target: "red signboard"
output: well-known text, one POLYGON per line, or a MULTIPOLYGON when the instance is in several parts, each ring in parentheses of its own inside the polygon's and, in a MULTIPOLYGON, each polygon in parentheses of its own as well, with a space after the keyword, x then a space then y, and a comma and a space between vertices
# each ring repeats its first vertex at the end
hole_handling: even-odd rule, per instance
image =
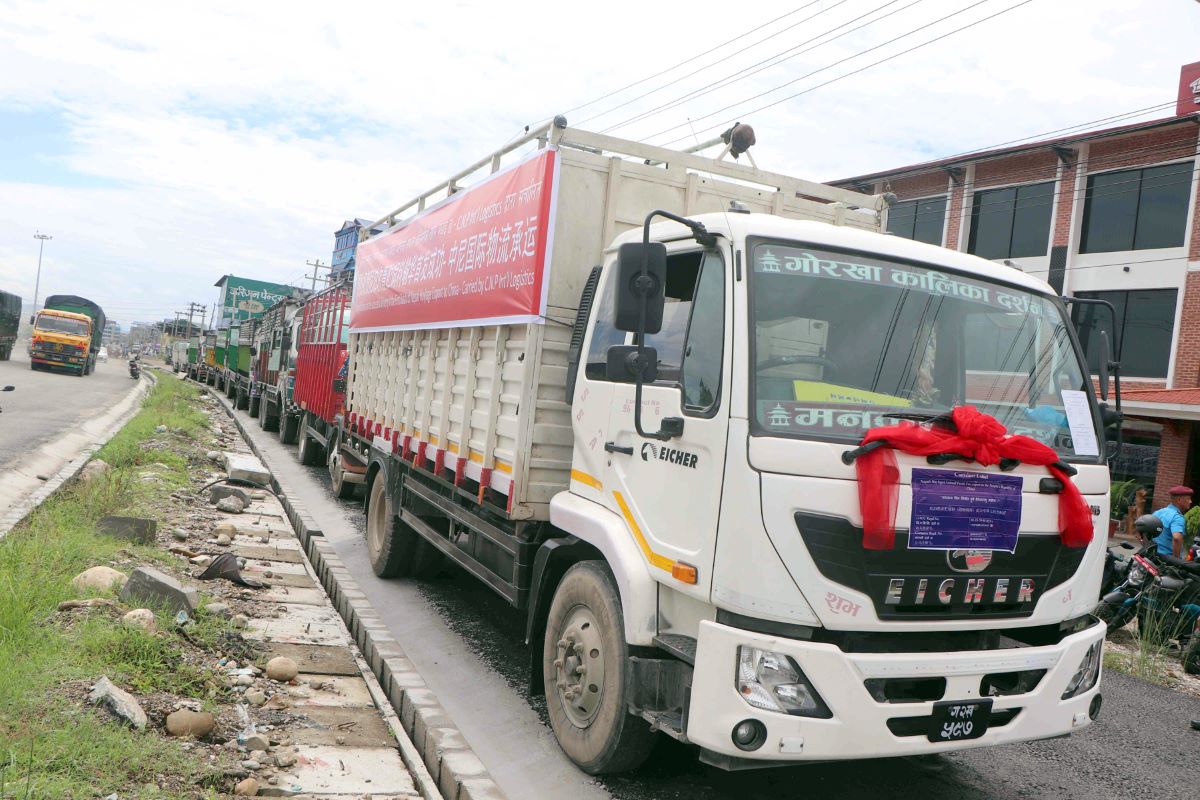
POLYGON ((538 322, 544 319, 555 209, 558 153, 548 149, 448 199, 358 247, 353 303, 352 331, 359 332, 538 322))
POLYGON ((1177 116, 1194 113, 1200 111, 1200 61, 1182 66, 1176 112, 1177 116))

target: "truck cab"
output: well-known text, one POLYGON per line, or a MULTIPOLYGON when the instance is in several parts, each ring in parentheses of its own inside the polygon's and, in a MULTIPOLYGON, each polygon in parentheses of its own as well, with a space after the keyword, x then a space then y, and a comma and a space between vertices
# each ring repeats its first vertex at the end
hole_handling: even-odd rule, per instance
POLYGON ((31 341, 31 369, 36 370, 55 368, 71 369, 81 376, 90 372, 93 363, 89 352, 93 337, 93 320, 85 314, 44 308, 35 315, 31 341))
MULTIPOLYGON (((1101 450, 1100 410, 1064 305, 1048 285, 1015 269, 937 247, 861 230, 757 214, 727 213, 692 218, 705 235, 671 221, 618 237, 600 272, 571 389, 574 444, 571 488, 551 501, 553 525, 597 545, 617 580, 626 643, 674 653, 686 697, 635 699, 646 691, 635 662, 631 706, 660 729, 700 746, 703 760, 724 766, 769 762, 910 755, 1061 735, 1085 726, 1099 709, 1099 668, 1104 626, 1088 615, 1097 595, 1106 539, 1098 509, 1107 508, 1108 472, 1101 450), (1084 547, 1066 545, 1059 531, 1060 487, 1041 465, 980 463, 895 453, 894 540, 885 548, 871 547, 864 532, 862 496, 886 488, 862 485, 851 455, 872 427, 943 420, 960 406, 974 406, 1008 429, 1054 449, 1094 514, 1091 542, 1084 547), (659 252, 661 295, 640 328, 628 297, 631 271, 620 256, 631 246, 635 269, 644 236, 659 252), (946 529, 984 523, 970 516, 973 505, 1006 522, 973 543, 958 544, 946 529), (645 360, 633 364, 640 337, 645 360)), ((595 719, 605 682, 596 683, 587 656, 572 660, 581 642, 595 645, 577 618, 559 618, 551 604, 544 640, 545 685, 556 735, 569 742, 595 719)), ((572 757, 589 763, 583 738, 572 757)))

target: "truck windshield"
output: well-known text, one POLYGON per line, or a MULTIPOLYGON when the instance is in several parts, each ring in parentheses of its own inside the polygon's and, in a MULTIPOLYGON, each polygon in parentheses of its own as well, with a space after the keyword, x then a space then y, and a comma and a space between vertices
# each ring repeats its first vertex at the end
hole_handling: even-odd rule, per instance
POLYGON ((88 325, 85 321, 69 318, 42 314, 38 316, 35 328, 40 331, 76 335, 88 335, 88 325))
POLYGON ((1097 457, 1096 419, 1087 396, 1092 390, 1070 337, 1061 304, 1049 297, 1008 285, 859 254, 828 252, 785 243, 763 242, 752 245, 753 341, 753 399, 758 433, 857 442, 867 429, 899 422, 887 412, 927 417, 968 403, 997 418, 1010 432, 1032 436, 1066 456, 1097 457), (1088 431, 1076 445, 1071 436, 1072 420, 1078 433, 1088 431))

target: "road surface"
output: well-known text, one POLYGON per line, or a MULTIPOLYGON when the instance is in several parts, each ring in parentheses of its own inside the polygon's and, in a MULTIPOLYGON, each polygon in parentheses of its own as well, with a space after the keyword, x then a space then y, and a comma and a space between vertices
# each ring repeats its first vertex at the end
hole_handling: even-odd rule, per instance
MULTIPOLYGON (((731 773, 700 765, 690 749, 662 736, 648 765, 631 774, 594 780, 575 769, 563 756, 546 725, 543 701, 526 692, 528 653, 522 644, 523 624, 517 614, 486 587, 460 572, 433 581, 381 580, 373 575, 367 559, 360 503, 333 499, 324 469, 300 467, 290 447, 281 479, 304 497, 304 503, 361 588, 498 783, 513 800, 569 797, 573 800, 774 800, 793 797, 836 797, 842 800, 969 798, 987 800, 1143 797, 1196 798, 1200 765, 1200 732, 1190 730, 1189 720, 1200 719, 1200 700, 1107 671, 1103 678, 1104 705, 1099 721, 1078 735, 1065 739, 967 751, 952 755, 822 764, 731 773)), ((259 444, 274 454, 286 451, 274 435, 260 432, 255 421, 238 412, 259 444)))
POLYGON ((32 371, 22 342, 18 342, 10 361, 0 361, 0 385, 14 385, 15 391, 0 394, 0 471, 39 446, 111 407, 133 388, 124 360, 113 360, 98 364, 94 374, 82 377, 63 372, 32 371))

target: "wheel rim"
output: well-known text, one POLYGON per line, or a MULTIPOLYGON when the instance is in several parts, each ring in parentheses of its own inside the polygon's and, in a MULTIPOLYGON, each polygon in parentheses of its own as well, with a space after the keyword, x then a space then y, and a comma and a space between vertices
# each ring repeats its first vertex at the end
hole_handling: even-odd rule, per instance
POLYGON ((391 515, 390 501, 382 490, 382 478, 378 478, 372 485, 367 524, 367 543, 370 557, 374 560, 378 557, 383 548, 383 541, 386 534, 386 523, 391 515))
POLYGON ((562 708, 572 724, 579 728, 588 728, 599 710, 605 687, 604 648, 599 626, 591 609, 586 606, 577 606, 564 618, 556 644, 556 657, 554 661, 557 694, 562 708))
POLYGON ((330 447, 330 451, 327 458, 327 463, 332 483, 335 489, 340 488, 341 478, 341 471, 339 465, 337 447, 337 441, 331 443, 330 447))

